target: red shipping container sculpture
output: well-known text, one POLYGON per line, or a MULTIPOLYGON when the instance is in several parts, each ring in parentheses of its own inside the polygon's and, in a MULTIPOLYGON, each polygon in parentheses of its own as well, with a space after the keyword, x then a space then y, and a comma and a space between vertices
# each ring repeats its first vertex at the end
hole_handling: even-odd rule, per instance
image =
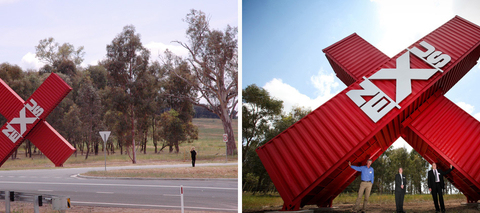
POLYGON ((4 81, 0 79, 0 112, 8 121, 1 127, 0 140, 0 167, 6 161, 25 139, 29 139, 39 150, 57 166, 62 166, 65 161, 71 156, 76 149, 44 120, 72 89, 69 85, 68 85, 57 75, 52 73, 36 91, 31 96, 27 101, 23 101, 4 81))
POLYGON ((476 164, 480 158, 479 141, 480 123, 443 96, 451 88, 475 65, 480 56, 480 27, 460 17, 456 16, 391 59, 357 35, 353 34, 328 47, 323 50, 330 64, 337 75, 348 87, 331 99, 264 145, 256 150, 284 202, 283 210, 297 210, 305 205, 314 204, 320 207, 330 207, 334 198, 340 193, 359 175, 355 170, 348 168, 348 161, 364 164, 367 159, 375 160, 394 142, 401 136, 421 155, 430 163, 436 162, 439 168, 446 169, 451 163, 456 169, 446 178, 466 195, 468 202, 477 202, 480 198, 480 165, 476 164))

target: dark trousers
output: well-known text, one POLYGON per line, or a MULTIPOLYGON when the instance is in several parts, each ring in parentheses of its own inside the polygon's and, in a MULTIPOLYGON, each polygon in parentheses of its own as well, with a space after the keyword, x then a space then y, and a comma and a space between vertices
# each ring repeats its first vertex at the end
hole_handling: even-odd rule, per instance
POLYGON ((192 166, 195 167, 195 159, 192 159, 192 166))
POLYGON ((439 204, 438 206, 438 201, 439 199, 440 203, 440 206, 442 211, 445 211, 444 201, 443 198, 443 194, 440 183, 435 183, 435 187, 433 187, 431 193, 433 198, 436 211, 440 211, 439 204), (438 194, 438 198, 437 200, 437 193, 438 194))
POLYGON ((396 210, 398 212, 403 212, 404 195, 405 195, 404 191, 403 190, 397 191, 396 189, 395 194, 396 210))

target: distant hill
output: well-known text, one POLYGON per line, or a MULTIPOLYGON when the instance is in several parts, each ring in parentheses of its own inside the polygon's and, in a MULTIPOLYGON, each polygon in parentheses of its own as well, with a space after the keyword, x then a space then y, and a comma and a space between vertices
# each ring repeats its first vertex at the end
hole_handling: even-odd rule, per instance
MULTIPOLYGON (((198 106, 194 106, 195 113, 194 118, 214 118, 219 119, 219 117, 215 114, 209 111, 202 107, 198 106)), ((233 117, 236 118, 237 118, 237 116, 233 117)))

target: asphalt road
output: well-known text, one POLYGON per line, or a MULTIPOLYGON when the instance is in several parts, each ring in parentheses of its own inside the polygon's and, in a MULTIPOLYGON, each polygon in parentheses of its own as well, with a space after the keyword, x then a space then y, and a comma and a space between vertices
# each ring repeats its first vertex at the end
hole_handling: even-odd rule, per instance
MULTIPOLYGON (((132 208, 165 209, 180 209, 180 186, 183 185, 184 191, 184 206, 185 210, 221 211, 238 211, 238 184, 236 179, 173 179, 151 180, 125 179, 97 179, 83 178, 76 175, 89 171, 96 170, 104 171, 104 167, 92 167, 90 168, 65 168, 33 170, 0 171, 0 190, 6 190, 46 194, 70 196, 72 205, 132 208)), ((139 166, 107 167, 107 170, 122 169, 157 168, 187 167, 192 165, 186 164, 181 164, 177 165, 155 165, 139 166)), ((220 163, 218 164, 199 164, 195 166, 237 165, 237 163, 220 163)))

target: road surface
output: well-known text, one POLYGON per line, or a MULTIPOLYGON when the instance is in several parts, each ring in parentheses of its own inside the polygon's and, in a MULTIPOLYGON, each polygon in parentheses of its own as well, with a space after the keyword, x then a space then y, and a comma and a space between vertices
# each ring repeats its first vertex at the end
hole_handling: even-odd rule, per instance
MULTIPOLYGON (((180 186, 183 185, 185 210, 214 211, 238 211, 238 187, 236 179, 185 179, 181 180, 175 179, 149 180, 127 179, 98 179, 82 178, 76 175, 89 171, 96 170, 103 171, 105 167, 92 167, 88 168, 65 168, 30 170, 0 171, 0 190, 6 190, 46 194, 70 196, 72 205, 98 206, 105 207, 164 209, 180 209, 180 186)), ((178 165, 153 165, 137 166, 107 167, 107 170, 124 169, 157 168, 188 167, 190 164, 180 164, 178 165)), ((195 166, 213 166, 236 165, 238 163, 220 163, 216 164, 199 164, 195 166)))

